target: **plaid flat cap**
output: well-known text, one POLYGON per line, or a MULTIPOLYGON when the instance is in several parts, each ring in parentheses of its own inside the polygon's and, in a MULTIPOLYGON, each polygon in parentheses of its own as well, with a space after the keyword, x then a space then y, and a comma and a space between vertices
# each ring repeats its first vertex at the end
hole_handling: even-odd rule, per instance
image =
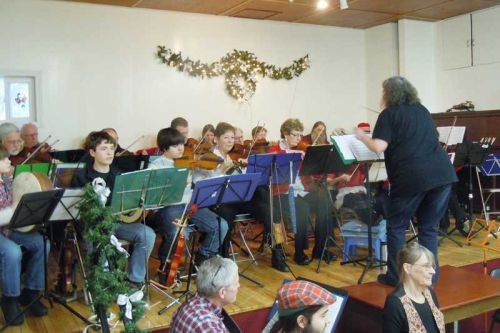
POLYGON ((278 303, 278 310, 280 317, 288 316, 300 311, 308 307, 318 305, 329 305, 335 303, 335 297, 332 293, 317 285, 308 281, 296 280, 282 286, 278 291, 278 295, 277 299, 278 303))

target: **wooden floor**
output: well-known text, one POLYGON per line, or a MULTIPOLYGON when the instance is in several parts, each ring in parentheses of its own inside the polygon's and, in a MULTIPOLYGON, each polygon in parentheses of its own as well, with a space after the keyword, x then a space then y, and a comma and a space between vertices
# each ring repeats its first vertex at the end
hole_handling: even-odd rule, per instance
MULTIPOLYGON (((258 266, 250 265, 247 261, 239 264, 240 272, 247 267, 245 274, 263 283, 265 287, 259 287, 241 277, 241 286, 236 303, 226 308, 231 313, 237 313, 271 306, 274 301, 277 290, 284 279, 294 279, 290 273, 282 273, 271 268, 270 252, 258 256, 258 266)), ((82 332, 86 325, 79 319, 59 304, 55 304, 46 317, 38 318, 27 316, 22 326, 8 328, 5 332, 21 332, 25 333, 34 332, 82 332)), ((315 280, 338 287, 355 284, 360 276, 363 267, 349 265, 341 266, 338 261, 328 264, 322 263, 320 274, 315 273, 318 261, 314 260, 309 266, 296 266, 290 258, 288 262, 295 275, 315 280)), ((471 246, 465 245, 461 248, 446 239, 439 248, 439 260, 441 265, 462 266, 483 261, 483 250, 477 246, 471 246)), ((158 311, 170 301, 150 287, 150 308, 140 322, 142 328, 151 328, 167 327, 177 306, 174 306, 162 315, 157 315, 158 311)), ((82 298, 68 304, 85 317, 91 317, 91 311, 82 298)), ((365 277, 363 282, 374 281, 380 272, 379 268, 369 270, 365 277)), ((149 266, 151 274, 156 270, 157 263, 152 259, 149 266)), ((488 258, 499 258, 500 254, 494 251, 489 251, 488 258)), ((454 237, 462 243, 466 239, 455 232, 454 237)), ((498 250, 500 249, 500 241, 494 241, 491 245, 498 250)), ((124 328, 118 323, 113 331, 118 332, 124 328)), ((56 272, 55 262, 48 266, 54 267, 49 271, 56 272)), ((118 309, 115 307, 110 310, 116 314, 118 309)), ((292 242, 286 248, 292 251, 292 242)), ((251 247, 255 248, 259 245, 251 243, 251 247)), ((483 237, 483 232, 478 238, 483 237)), ((193 291, 195 287, 193 282, 193 291)))

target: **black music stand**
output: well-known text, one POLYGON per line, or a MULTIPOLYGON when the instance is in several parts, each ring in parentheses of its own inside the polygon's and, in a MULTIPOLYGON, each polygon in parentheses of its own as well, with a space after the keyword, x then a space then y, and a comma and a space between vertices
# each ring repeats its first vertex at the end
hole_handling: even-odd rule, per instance
MULTIPOLYGON (((50 222, 50 218, 52 214, 63 195, 65 189, 57 189, 55 190, 24 194, 21 199, 8 226, 9 229, 14 230, 24 227, 31 226, 40 226, 45 229, 50 222)), ((30 302, 21 312, 18 316, 11 321, 6 323, 0 330, 2 331, 21 315, 25 313, 34 303, 44 297, 48 300, 51 305, 53 300, 63 306, 87 324, 92 324, 92 323, 68 306, 64 300, 62 300, 56 295, 48 291, 47 262, 47 249, 45 245, 48 239, 45 231, 42 234, 43 247, 44 271, 44 292, 30 302)))
POLYGON ((117 167, 120 171, 124 173, 129 172, 146 169, 149 163, 149 156, 143 155, 125 155, 121 156, 113 158, 113 165, 117 167))
MULTIPOLYGON (((474 191, 473 184, 472 168, 475 169, 481 200, 484 203, 478 169, 480 165, 482 165, 492 145, 486 143, 465 141, 467 142, 457 144, 454 163, 454 166, 463 166, 468 167, 468 175, 469 179, 468 194, 469 201, 468 206, 468 213, 471 221, 474 215, 473 206, 474 191)), ((468 235, 467 240, 468 243, 480 231, 487 228, 475 218, 468 235), (481 227, 474 232, 472 227, 477 223, 481 227)), ((482 210, 486 213, 484 206, 482 210)), ((492 233, 495 238, 498 237, 492 233)))
POLYGON ((85 150, 81 149, 77 149, 73 150, 57 151, 50 152, 50 153, 53 158, 65 163, 76 163, 80 162, 80 161, 85 154, 85 150))
MULTIPOLYGON (((299 165, 301 160, 301 154, 297 153, 286 153, 284 154, 258 154, 249 156, 248 161, 247 172, 259 173, 260 177, 258 185, 267 185, 269 189, 270 224, 270 230, 272 234, 274 219, 274 210, 272 190, 274 185, 285 184, 292 185, 294 182, 298 174, 299 165)), ((296 226, 294 205, 290 201, 290 215, 294 229, 294 233, 296 233, 296 226)), ((297 278, 285 260, 284 263, 287 267, 294 278, 297 278)), ((286 258, 284 247, 282 245, 281 249, 283 258, 286 258)), ((274 245, 276 241, 272 236, 271 239, 271 244, 274 245)), ((263 243, 267 241, 263 236, 263 243)))
MULTIPOLYGON (((333 173, 343 173, 348 168, 343 164, 342 160, 333 145, 320 145, 316 146, 308 146, 299 174, 301 176, 322 175, 318 186, 327 193, 330 204, 333 210, 334 202, 327 184, 327 175, 333 173)), ((328 234, 317 266, 316 272, 320 273, 320 266, 323 259, 324 255, 328 248, 328 244, 332 244, 339 249, 342 255, 351 260, 348 255, 344 253, 343 248, 339 246, 333 236, 328 234)))

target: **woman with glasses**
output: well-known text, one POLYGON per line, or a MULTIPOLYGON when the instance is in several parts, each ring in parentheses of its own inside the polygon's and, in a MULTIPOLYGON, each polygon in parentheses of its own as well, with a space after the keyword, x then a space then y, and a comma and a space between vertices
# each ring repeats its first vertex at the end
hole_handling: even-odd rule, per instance
POLYGON ((435 273, 435 258, 431 251, 416 242, 407 244, 399 251, 397 259, 400 276, 400 282, 397 288, 387 297, 384 308, 383 315, 383 333, 403 333, 410 332, 445 333, 444 319, 443 315, 439 308, 438 300, 432 287, 432 278, 435 273))
MULTIPOLYGON (((308 248, 307 235, 307 228, 310 221, 310 214, 312 213, 316 216, 315 231, 315 243, 313 251, 313 258, 321 258, 322 254, 328 235, 331 235, 333 223, 331 219, 332 206, 329 201, 328 194, 324 191, 316 191, 304 186, 300 178, 297 176, 293 187, 295 199, 295 212, 291 211, 289 205, 289 197, 288 195, 290 188, 288 184, 277 185, 273 187, 273 195, 275 199, 275 210, 279 215, 281 207, 283 215, 289 218, 296 214, 297 233, 295 236, 295 254, 294 259, 297 264, 302 265, 306 265, 312 261, 303 251, 308 248)), ((298 119, 291 118, 286 120, 281 126, 280 130, 281 136, 281 140, 275 145, 270 147, 268 152, 281 154, 286 153, 301 153, 304 157, 304 152, 300 151, 295 148, 301 140, 304 128, 302 122, 298 119)), ((328 261, 337 259, 333 253, 325 251, 323 258, 328 261)))

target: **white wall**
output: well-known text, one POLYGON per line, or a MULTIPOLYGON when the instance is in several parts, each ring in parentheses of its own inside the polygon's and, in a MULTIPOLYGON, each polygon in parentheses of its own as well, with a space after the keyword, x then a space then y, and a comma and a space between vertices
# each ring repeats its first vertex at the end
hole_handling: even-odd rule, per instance
POLYGON ((398 51, 398 27, 397 23, 390 23, 371 28, 365 30, 366 46, 366 106, 365 113, 368 120, 373 126, 378 116, 377 111, 381 110, 380 104, 382 93, 381 83, 389 77, 399 74, 398 51))
POLYGON ((172 117, 183 116, 190 120, 193 136, 197 136, 202 126, 209 122, 227 121, 243 128, 247 133, 259 120, 265 122, 272 138, 278 137, 280 123, 288 117, 297 117, 303 120, 307 133, 315 120, 325 120, 329 129, 336 127, 350 128, 354 124, 365 119, 365 46, 364 31, 311 25, 252 20, 163 11, 52 1, 28 0, 0 0, 0 72, 13 71, 37 72, 41 74, 41 104, 39 110, 42 137, 49 133, 62 140, 59 149, 75 147, 89 131, 109 126, 117 127, 124 147, 141 134, 149 134, 149 138, 135 147, 149 146, 158 129, 168 126, 172 117), (214 61, 234 49, 250 50, 263 60, 283 67, 309 52, 312 67, 300 77, 289 81, 274 81, 260 78, 256 93, 249 103, 239 104, 226 94, 222 78, 199 80, 159 64, 154 55, 157 45, 171 47, 189 57, 206 62, 214 61))
POLYGON ((435 43, 435 23, 403 19, 398 22, 399 42, 399 71, 400 75, 406 77, 416 88, 422 103, 430 112, 436 112, 436 95, 436 66, 435 43))

